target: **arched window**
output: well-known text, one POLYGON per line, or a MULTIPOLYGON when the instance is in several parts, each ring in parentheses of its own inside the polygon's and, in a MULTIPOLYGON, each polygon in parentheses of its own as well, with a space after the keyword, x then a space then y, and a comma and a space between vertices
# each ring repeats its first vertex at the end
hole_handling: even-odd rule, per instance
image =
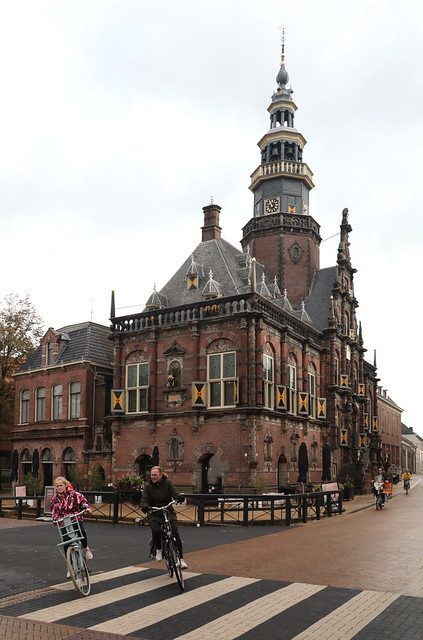
POLYGON ((184 442, 181 436, 177 432, 175 428, 173 432, 168 439, 166 445, 166 449, 167 459, 170 461, 179 461, 183 460, 184 450, 184 442))
POLYGON ((21 459, 23 475, 27 474, 32 472, 32 455, 29 449, 25 448, 24 450, 23 448, 21 455, 21 459))
POLYGON ((81 386, 79 381, 75 381, 70 383, 70 404, 69 415, 70 419, 76 419, 80 417, 80 388, 81 386))
POLYGON ((72 478, 73 472, 75 468, 76 459, 74 450, 70 447, 67 447, 63 453, 63 460, 65 471, 65 475, 68 479, 72 478))

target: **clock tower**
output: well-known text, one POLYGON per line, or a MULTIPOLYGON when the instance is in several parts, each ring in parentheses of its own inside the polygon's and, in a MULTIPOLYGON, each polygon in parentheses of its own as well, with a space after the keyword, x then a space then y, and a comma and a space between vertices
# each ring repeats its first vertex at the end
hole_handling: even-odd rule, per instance
POLYGON ((287 87, 289 78, 285 64, 285 39, 283 30, 282 35, 282 48, 280 68, 276 78, 278 86, 272 97, 268 110, 270 115, 270 129, 261 139, 258 144, 261 154, 261 163, 251 176, 250 188, 254 195, 254 208, 253 217, 243 229, 242 247, 245 251, 248 245, 251 254, 266 267, 269 275, 272 279, 276 276, 281 290, 286 289, 288 297, 293 305, 297 305, 308 292, 315 272, 319 267, 320 227, 309 214, 309 193, 314 186, 312 171, 303 161, 303 151, 306 141, 302 134, 294 127, 294 118, 297 108, 292 98, 293 90, 287 87))

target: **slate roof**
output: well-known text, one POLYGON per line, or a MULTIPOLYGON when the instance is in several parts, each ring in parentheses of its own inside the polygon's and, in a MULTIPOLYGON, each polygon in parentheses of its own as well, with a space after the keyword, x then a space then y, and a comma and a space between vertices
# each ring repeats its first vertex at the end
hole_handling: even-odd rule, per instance
POLYGON ((319 270, 315 272, 310 293, 305 300, 305 308, 311 319, 312 326, 319 331, 323 331, 328 325, 328 319, 330 312, 330 298, 336 277, 336 265, 319 270))
MULTIPOLYGON (((211 270, 213 280, 219 284, 222 297, 250 291, 249 280, 251 276, 251 255, 235 248, 232 244, 222 238, 200 242, 194 250, 165 285, 158 293, 154 291, 148 302, 151 302, 154 296, 162 301, 163 305, 169 308, 180 306, 204 300, 203 292, 209 280, 211 270), (193 262, 197 267, 195 271, 198 275, 198 286, 188 290, 187 281, 187 275, 194 272, 192 268, 193 262)), ((300 305, 298 310, 292 310, 293 315, 303 320, 320 332, 328 326, 328 318, 330 310, 330 298, 336 275, 336 266, 318 270, 315 274, 309 296, 305 300, 304 306, 300 305)), ((263 265, 256 261, 256 292, 274 290, 275 284, 269 277, 263 265)), ((279 290, 279 297, 272 301, 282 308, 286 308, 286 301, 279 290)))
MULTIPOLYGON (((52 366, 67 364, 80 361, 86 361, 111 366, 113 363, 113 346, 110 340, 108 339, 111 332, 108 327, 91 322, 67 326, 57 330, 60 334, 65 343, 52 366)), ((21 367, 19 372, 30 371, 42 368, 42 346, 40 345, 21 367)))
MULTIPOLYGON (((213 279, 221 285, 223 297, 229 296, 248 291, 249 287, 248 281, 249 270, 246 264, 247 255, 223 239, 212 239, 200 243, 192 253, 196 264, 202 265, 204 275, 199 275, 199 281, 197 289, 187 290, 187 274, 190 269, 192 262, 191 254, 161 290, 160 294, 166 296, 169 307, 184 305, 204 300, 202 292, 210 277, 210 269, 213 273, 213 279)), ((264 267, 257 265, 257 276, 261 276, 264 267)))

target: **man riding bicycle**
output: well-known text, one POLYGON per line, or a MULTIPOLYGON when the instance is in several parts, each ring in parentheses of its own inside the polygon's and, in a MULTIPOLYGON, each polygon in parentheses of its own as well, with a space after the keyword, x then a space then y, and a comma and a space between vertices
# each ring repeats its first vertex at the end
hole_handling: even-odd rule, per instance
MULTIPOLYGON (((151 469, 150 480, 144 487, 142 497, 142 510, 145 514, 150 513, 149 517, 153 540, 153 544, 156 550, 156 561, 162 561, 161 536, 161 525, 163 518, 162 514, 151 511, 151 507, 161 507, 166 505, 173 499, 179 502, 183 502, 186 497, 177 490, 160 467, 156 466, 151 469)), ((171 506, 169 517, 173 534, 176 540, 177 545, 181 560, 181 569, 187 569, 187 565, 183 558, 182 542, 179 535, 178 524, 176 514, 171 506)))

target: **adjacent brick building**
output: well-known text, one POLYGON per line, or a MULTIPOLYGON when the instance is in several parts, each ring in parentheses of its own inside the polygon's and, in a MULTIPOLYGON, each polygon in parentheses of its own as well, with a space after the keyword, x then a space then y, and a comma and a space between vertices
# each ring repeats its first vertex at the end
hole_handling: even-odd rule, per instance
POLYGON ((113 349, 109 340, 110 328, 90 322, 86 322, 56 330, 50 328, 43 337, 40 345, 15 376, 15 424, 11 440, 13 445, 15 458, 18 462, 17 481, 22 482, 24 474, 32 471, 35 463, 39 468, 39 472, 43 485, 51 485, 55 476, 68 474, 70 466, 77 465, 79 470, 86 475, 97 464, 103 469, 105 477, 111 477, 111 437, 105 423, 105 415, 109 412, 112 377, 113 349))

